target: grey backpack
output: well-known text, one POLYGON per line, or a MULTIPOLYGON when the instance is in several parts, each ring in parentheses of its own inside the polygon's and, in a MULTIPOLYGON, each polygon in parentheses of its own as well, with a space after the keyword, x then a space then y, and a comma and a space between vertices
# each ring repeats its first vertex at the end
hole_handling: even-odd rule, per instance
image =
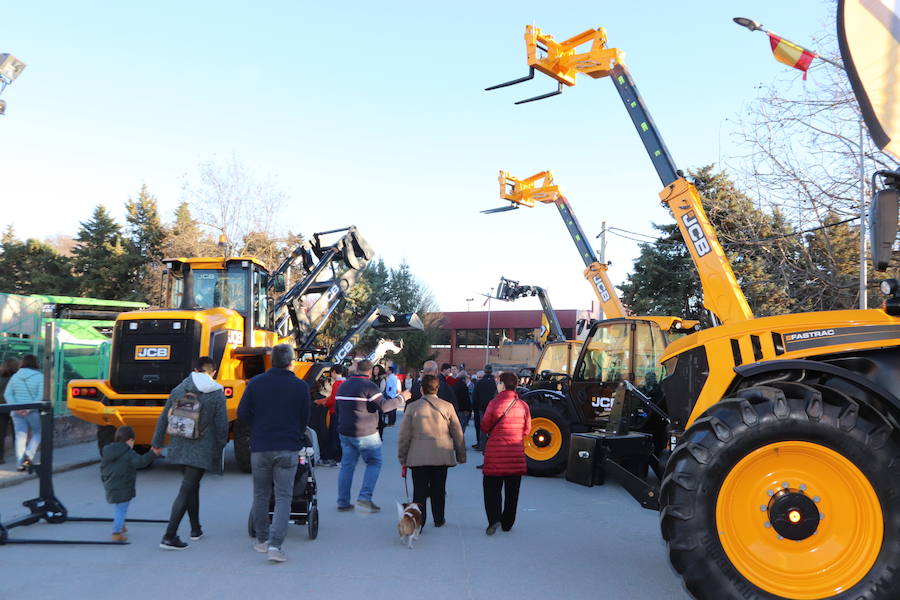
POLYGON ((181 397, 175 399, 172 406, 169 410, 167 432, 169 436, 180 437, 188 439, 199 439, 203 433, 200 430, 200 414, 201 404, 199 396, 192 392, 187 392, 181 397))

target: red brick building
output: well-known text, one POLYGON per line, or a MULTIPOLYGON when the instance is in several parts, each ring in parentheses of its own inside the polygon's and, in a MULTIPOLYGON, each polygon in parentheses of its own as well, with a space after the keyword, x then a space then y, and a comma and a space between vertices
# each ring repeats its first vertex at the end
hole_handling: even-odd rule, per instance
MULTIPOLYGON (((441 332, 433 347, 438 353, 435 360, 439 363, 446 362, 453 364, 464 363, 470 373, 482 368, 485 363, 497 358, 500 340, 522 341, 531 339, 535 330, 541 327, 542 311, 538 310, 476 311, 434 313, 427 316, 436 318, 441 325, 441 332), (489 329, 491 333, 489 344, 487 333, 489 329)), ((592 318, 592 310, 557 310, 557 316, 568 340, 573 338, 578 320, 592 318)))

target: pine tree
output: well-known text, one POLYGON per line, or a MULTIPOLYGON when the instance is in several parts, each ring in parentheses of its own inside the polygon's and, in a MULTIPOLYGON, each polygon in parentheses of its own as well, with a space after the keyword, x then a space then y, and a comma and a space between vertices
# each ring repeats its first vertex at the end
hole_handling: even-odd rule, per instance
POLYGON ((134 277, 136 286, 134 296, 139 299, 159 303, 161 298, 160 274, 162 270, 163 246, 167 236, 167 231, 160 218, 157 205, 157 199, 148 192, 146 185, 143 185, 136 200, 129 199, 126 203, 126 216, 129 232, 129 250, 135 271, 134 277))
POLYGON ((135 298, 135 280, 134 256, 129 252, 120 227, 114 220, 103 205, 98 205, 89 220, 81 223, 81 227, 76 238, 78 244, 73 251, 74 270, 78 274, 81 294, 98 298, 124 300, 135 298))
POLYGON ((8 226, 0 239, 0 292, 6 293, 29 294, 74 295, 78 294, 78 284, 72 274, 71 262, 67 257, 59 255, 50 245, 34 239, 29 239, 23 242, 16 238, 13 228, 8 226))
POLYGON ((212 256, 221 255, 214 240, 202 229, 198 221, 192 216, 188 202, 182 202, 176 209, 173 222, 169 228, 163 247, 164 257, 172 258, 183 257, 212 256))

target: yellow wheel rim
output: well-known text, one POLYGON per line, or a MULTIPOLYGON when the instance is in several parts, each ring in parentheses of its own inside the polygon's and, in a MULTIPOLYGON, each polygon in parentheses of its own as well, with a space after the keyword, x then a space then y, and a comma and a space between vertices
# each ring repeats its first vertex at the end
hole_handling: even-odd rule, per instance
POLYGON ((550 460, 558 454, 561 448, 563 443, 561 430, 555 422, 547 418, 542 417, 532 418, 530 435, 525 439, 525 446, 526 456, 532 460, 541 461, 550 460))
POLYGON ((878 497, 865 475, 844 456, 822 445, 799 441, 788 441, 767 445, 752 452, 735 465, 722 484, 716 503, 716 523, 720 541, 730 561, 745 578, 761 589, 778 596, 803 600, 816 600, 833 596, 847 590, 860 581, 869 571, 879 555, 883 538, 883 515, 878 497), (791 524, 801 520, 800 511, 793 506, 810 507, 819 513, 803 523, 814 523, 815 531, 799 540, 790 539, 780 534, 796 535, 791 524))

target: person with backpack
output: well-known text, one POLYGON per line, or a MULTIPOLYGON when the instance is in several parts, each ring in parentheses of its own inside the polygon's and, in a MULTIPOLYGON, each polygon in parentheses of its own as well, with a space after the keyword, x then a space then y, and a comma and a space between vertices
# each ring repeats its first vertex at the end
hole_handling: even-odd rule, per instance
POLYGON ((113 524, 112 541, 127 542, 125 522, 130 501, 136 496, 136 471, 149 465, 158 454, 159 449, 140 455, 134 451, 135 433, 131 426, 123 426, 116 429, 114 441, 103 447, 100 472, 106 495, 107 502, 115 506, 113 524))
POLYGON ((512 528, 515 521, 521 478, 526 472, 526 459, 524 449, 524 441, 531 431, 531 418, 529 406, 518 397, 516 390, 518 383, 518 377, 512 372, 503 372, 500 376, 499 393, 487 404, 480 422, 482 431, 488 435, 484 451, 483 480, 484 505, 488 522, 486 535, 493 535, 498 527, 507 532, 512 528))
POLYGON ((180 550, 189 547, 176 534, 186 511, 191 522, 190 539, 195 541, 204 536, 199 519, 199 497, 200 481, 205 473, 223 474, 222 454, 228 439, 228 419, 226 411, 226 401, 223 387, 213 379, 217 370, 214 361, 208 356, 198 358, 197 368, 172 391, 158 419, 154 437, 151 443, 154 453, 162 449, 165 436, 169 436, 168 463, 182 466, 182 483, 171 509, 170 520, 159 547, 168 550, 180 550))
MULTIPOLYGON (((40 447, 41 437, 41 418, 39 409, 23 409, 10 412, 15 433, 15 448, 18 471, 24 471, 32 465, 35 456, 40 447)), ((37 356, 28 353, 22 359, 19 370, 11 376, 4 391, 4 398, 8 404, 28 404, 43 401, 44 377, 38 369, 37 356)))

